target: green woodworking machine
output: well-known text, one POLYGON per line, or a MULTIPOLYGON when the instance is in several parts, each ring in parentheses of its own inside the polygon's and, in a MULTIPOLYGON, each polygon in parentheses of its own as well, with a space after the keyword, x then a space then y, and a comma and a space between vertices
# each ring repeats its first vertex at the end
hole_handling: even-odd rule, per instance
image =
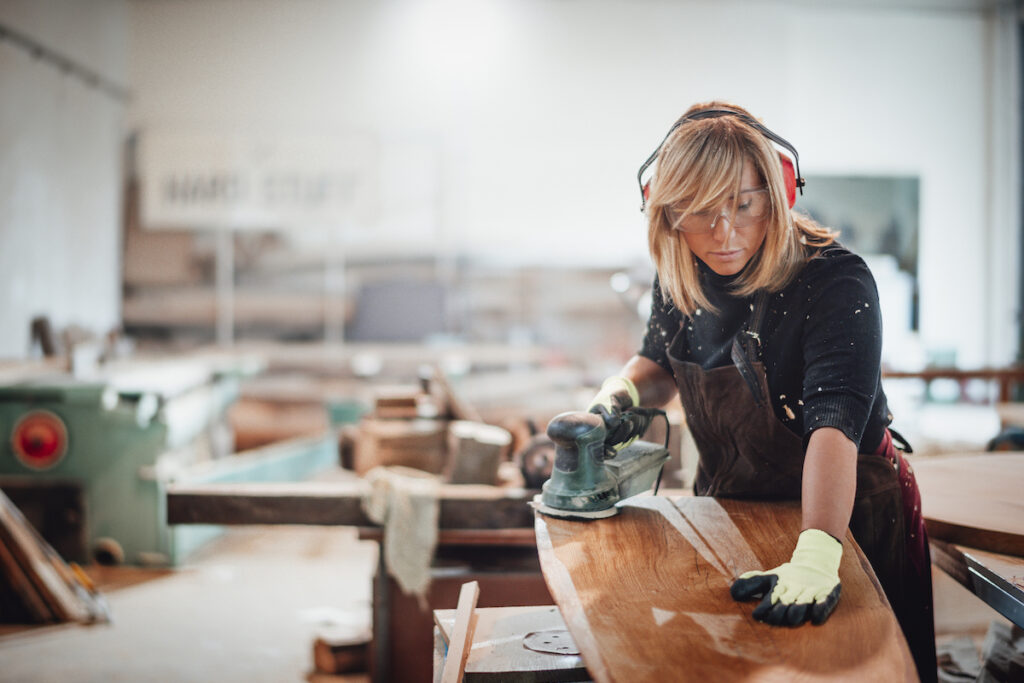
POLYGON ((66 560, 170 566, 179 563, 188 553, 220 532, 220 527, 170 526, 166 523, 166 488, 175 482, 221 482, 301 479, 337 462, 337 442, 329 435, 293 447, 246 455, 232 455, 232 437, 226 413, 238 396, 240 379, 261 369, 254 360, 206 362, 188 358, 126 364, 108 368, 90 378, 76 378, 63 372, 0 385, 0 489, 19 506, 29 520, 66 560))

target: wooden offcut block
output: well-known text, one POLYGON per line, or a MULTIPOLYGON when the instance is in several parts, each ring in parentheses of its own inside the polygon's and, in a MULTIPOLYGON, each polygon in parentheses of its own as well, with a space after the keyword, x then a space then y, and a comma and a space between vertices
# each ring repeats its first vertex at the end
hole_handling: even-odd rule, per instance
POLYGON ((330 674, 337 674, 368 671, 369 661, 369 638, 345 639, 334 639, 321 636, 314 639, 313 654, 315 667, 318 672, 330 674))
POLYGON ((446 469, 446 481, 455 484, 486 484, 493 485, 498 482, 498 471, 500 463, 505 459, 512 440, 510 432, 504 428, 479 422, 458 420, 451 423, 449 429, 450 450, 449 463, 446 469))
POLYGON ((354 471, 360 476, 377 466, 404 466, 439 475, 444 468, 446 453, 447 421, 422 419, 404 420, 365 418, 360 423, 353 458, 354 471))

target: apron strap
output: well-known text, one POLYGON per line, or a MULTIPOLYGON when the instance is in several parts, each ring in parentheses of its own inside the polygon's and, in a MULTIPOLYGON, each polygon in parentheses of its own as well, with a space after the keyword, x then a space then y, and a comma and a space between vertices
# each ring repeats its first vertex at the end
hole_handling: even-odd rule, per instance
POLYGON ((764 401, 759 378, 753 366, 754 359, 760 358, 760 330, 765 312, 768 295, 763 289, 754 298, 753 311, 746 330, 739 331, 734 337, 731 352, 731 359, 750 390, 758 407, 764 406, 764 401))
POLYGON ((888 430, 898 449, 906 453, 911 454, 913 453, 912 447, 906 439, 898 432, 890 427, 889 426, 888 430))

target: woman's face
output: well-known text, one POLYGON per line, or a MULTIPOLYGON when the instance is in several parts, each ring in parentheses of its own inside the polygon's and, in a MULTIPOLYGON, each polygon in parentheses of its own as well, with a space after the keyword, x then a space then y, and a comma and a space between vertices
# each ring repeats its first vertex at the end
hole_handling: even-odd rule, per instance
MULTIPOLYGON (((737 228, 733 224, 727 207, 720 207, 719 211, 723 212, 709 233, 694 233, 677 230, 677 238, 684 240, 690 250, 716 273, 720 275, 733 275, 740 272, 761 247, 766 234, 768 216, 746 226, 737 228)), ((752 163, 747 161, 743 169, 740 202, 744 201, 743 194, 755 190, 762 189, 763 185, 752 163)))

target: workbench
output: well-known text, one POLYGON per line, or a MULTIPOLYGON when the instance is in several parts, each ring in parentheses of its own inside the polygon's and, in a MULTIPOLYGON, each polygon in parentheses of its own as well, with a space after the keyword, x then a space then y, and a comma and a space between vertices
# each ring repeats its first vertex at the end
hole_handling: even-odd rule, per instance
POLYGON ((360 538, 377 542, 381 550, 373 583, 373 642, 371 664, 373 681, 430 680, 433 665, 432 610, 455 608, 461 584, 476 580, 481 586, 480 607, 497 607, 552 604, 552 599, 541 574, 534 538, 532 509, 526 504, 537 493, 531 490, 480 485, 440 485, 439 536, 425 606, 402 591, 386 570, 382 529, 369 519, 360 505, 370 486, 350 472, 338 469, 322 480, 287 483, 252 483, 181 485, 171 487, 166 497, 169 524, 265 525, 288 524, 359 526, 360 538))
POLYGON ((930 541, 933 563, 1013 623, 1024 628, 1024 493, 1024 453, 1000 452, 918 457, 911 460, 922 496, 922 510, 930 541))
MULTIPOLYGON (((429 680, 433 664, 433 610, 455 608, 462 583, 475 580, 480 583, 480 608, 559 604, 567 622, 579 623, 579 611, 566 611, 566 603, 554 587, 567 584, 541 567, 545 553, 570 552, 574 563, 587 557, 617 575, 629 558, 610 550, 606 539, 591 543, 553 542, 546 526, 543 534, 528 503, 535 491, 494 487, 442 485, 440 489, 440 532, 426 609, 401 591, 385 571, 383 555, 374 580, 372 669, 374 681, 429 680)), ((359 503, 370 487, 363 481, 343 472, 336 481, 270 484, 174 486, 168 493, 169 523, 258 524, 326 524, 360 526, 362 539, 382 541, 384 532, 370 523, 359 503)), ((873 615, 855 619, 856 640, 879 650, 871 661, 901 670, 913 666, 899 630, 874 579, 856 567, 868 566, 853 549, 844 562, 854 562, 845 570, 852 576, 864 575, 864 582, 851 581, 843 597, 848 612, 873 615), (850 609, 857 605, 871 607, 868 611, 850 609)), ((593 523, 567 522, 586 534, 628 523, 644 505, 667 505, 668 496, 637 500, 626 514, 593 523)), ((813 628, 776 630, 760 625, 752 646, 735 647, 757 658, 780 645, 774 641, 813 628)), ((664 577, 676 585, 690 573, 684 553, 672 551, 652 564, 662 566, 664 577)), ((728 617, 748 620, 754 605, 731 603, 726 588, 708 593, 710 584, 699 581, 690 587, 729 602, 728 617)), ((598 608, 609 608, 638 595, 637 586, 616 584, 620 597, 605 596, 598 608)), ((735 660, 735 656, 701 650, 704 663, 714 669, 735 660)), ((600 679, 604 660, 585 649, 585 636, 580 644, 589 669, 600 679)), ((776 541, 753 534, 750 541, 758 557, 776 541)), ((672 652, 678 649, 675 639, 669 645, 654 637, 647 645, 657 651, 672 652)), ((710 628, 721 621, 710 614, 702 617, 695 613, 690 617, 710 628)), ((833 620, 833 630, 841 640, 852 631, 842 629, 843 617, 833 620)), ((752 517, 741 513, 734 521, 742 527, 750 526, 752 517)), ((798 511, 786 509, 786 523, 799 519, 798 511)), ((647 561, 656 556, 647 547, 638 554, 647 561)), ((696 534, 722 531, 697 525, 696 534)), ((718 504, 714 499, 701 499, 693 505, 718 504)), ((650 539, 640 533, 627 535, 635 540, 650 539)), ((698 649, 689 648, 690 667, 698 649)), ((859 664, 854 673, 873 670, 859 664)), ((684 542, 686 537, 680 534, 671 543, 684 542)), ((681 491, 664 491, 677 499, 681 491)), ((711 544, 717 549, 724 536, 711 544)))
MULTIPOLYGON (((565 623, 555 605, 493 608, 480 608, 473 611, 476 622, 463 677, 465 683, 493 683, 497 681, 515 681, 521 683, 583 682, 592 680, 574 643, 568 636, 565 623), (529 641, 532 647, 524 646, 529 641)), ((456 610, 434 610, 434 683, 441 683, 445 661, 456 624, 456 610)))
POLYGON ((864 555, 849 533, 844 540, 841 567, 842 595, 836 609, 824 624, 781 629, 755 621, 751 614, 757 602, 735 602, 728 591, 734 579, 746 570, 771 568, 787 561, 801 526, 800 502, 756 502, 697 496, 632 497, 621 504, 617 516, 584 522, 537 515, 537 543, 544 575, 567 626, 594 681, 790 681, 917 681, 914 664, 898 623, 864 555))

